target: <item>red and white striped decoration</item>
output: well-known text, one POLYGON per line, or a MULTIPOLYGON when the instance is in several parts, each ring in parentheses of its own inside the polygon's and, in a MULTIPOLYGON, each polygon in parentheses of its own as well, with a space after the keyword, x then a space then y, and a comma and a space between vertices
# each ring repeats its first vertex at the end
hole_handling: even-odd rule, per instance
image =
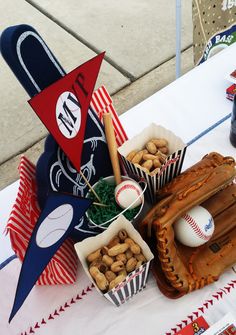
MULTIPOLYGON (((35 166, 23 155, 19 164, 20 182, 17 197, 13 206, 7 225, 6 230, 10 235, 11 244, 14 251, 20 260, 23 261, 28 244, 34 227, 40 214, 40 211, 37 203, 35 173, 35 166)), ((39 278, 36 284, 41 285, 67 284, 76 282, 77 258, 74 248, 72 239, 67 239, 59 249, 49 263, 39 278)))
POLYGON ((102 123, 103 121, 103 114, 106 113, 111 113, 112 117, 112 121, 115 133, 117 145, 118 147, 122 145, 124 142, 128 140, 127 134, 126 133, 120 121, 117 113, 113 105, 112 99, 111 98, 108 92, 105 87, 106 86, 102 86, 99 88, 93 93, 90 105, 92 109, 96 112, 102 123))

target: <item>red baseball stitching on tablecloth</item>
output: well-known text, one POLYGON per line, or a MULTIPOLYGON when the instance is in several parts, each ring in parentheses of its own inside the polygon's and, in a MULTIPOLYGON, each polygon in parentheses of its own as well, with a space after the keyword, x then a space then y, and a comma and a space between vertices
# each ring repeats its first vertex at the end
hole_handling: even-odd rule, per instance
POLYGON ((186 213, 186 214, 182 216, 190 225, 191 227, 198 236, 203 239, 207 241, 209 240, 209 236, 208 236, 204 234, 203 233, 199 227, 196 222, 190 215, 186 213))
POLYGON ((34 326, 30 326, 28 330, 26 331, 21 332, 20 335, 24 335, 35 334, 37 330, 38 329, 45 325, 50 321, 55 319, 56 317, 60 316, 61 313, 66 311, 71 305, 76 303, 78 301, 83 299, 83 296, 87 295, 95 287, 93 283, 92 284, 88 286, 84 289, 82 291, 80 294, 76 294, 76 296, 71 298, 69 301, 67 301, 53 312, 48 315, 49 316, 45 318, 45 317, 35 323, 34 326))
POLYGON ((214 294, 213 293, 211 299, 205 301, 202 306, 201 306, 195 311, 188 315, 186 319, 180 321, 182 322, 175 325, 177 326, 171 328, 171 332, 168 332, 164 334, 166 335, 173 335, 177 333, 177 331, 179 331, 192 322, 202 314, 204 314, 206 310, 210 307, 214 305, 214 301, 218 301, 224 297, 225 295, 229 294, 231 290, 236 288, 236 280, 232 280, 223 288, 218 289, 214 294))

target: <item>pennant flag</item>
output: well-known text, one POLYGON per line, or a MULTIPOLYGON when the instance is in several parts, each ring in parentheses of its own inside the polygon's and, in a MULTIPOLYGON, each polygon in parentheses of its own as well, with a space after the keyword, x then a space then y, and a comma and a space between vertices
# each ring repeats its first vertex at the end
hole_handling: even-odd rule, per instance
POLYGON ((82 150, 86 125, 87 114, 96 80, 104 55, 102 52, 101 54, 88 61, 77 68, 45 89, 40 93, 29 100, 31 106, 53 136, 59 145, 78 171, 80 170, 82 150))
MULTIPOLYGON (((28 93, 30 97, 33 97, 67 74, 61 66, 55 56, 37 31, 29 25, 22 24, 6 28, 1 34, 0 43, 1 54, 22 85, 28 93)), ((79 196, 85 196, 88 190, 88 186, 67 156, 56 142, 51 134, 48 134, 45 144, 45 148, 36 165, 37 200, 41 209, 44 208, 49 192, 55 191, 68 193, 79 196)), ((105 177, 113 174, 105 136, 104 128, 95 111, 90 108, 88 112, 80 167, 80 171, 84 174, 91 185, 98 181, 100 177, 105 177)), ((90 229, 88 225, 88 221, 84 215, 72 233, 73 240, 78 241, 98 233, 97 229, 90 229)), ((106 103, 110 103, 108 98, 106 103)))
POLYGON ((9 321, 10 322, 20 308, 41 274, 51 259, 58 249, 67 238, 75 226, 91 204, 91 200, 84 198, 78 198, 72 195, 60 194, 56 192, 48 197, 46 205, 37 222, 31 236, 22 265, 13 306, 10 316, 9 321))
MULTIPOLYGON (((22 263, 34 228, 40 215, 40 210, 38 206, 36 193, 35 168, 34 164, 29 161, 25 156, 22 156, 18 167, 20 176, 19 186, 16 198, 6 226, 6 231, 9 235, 12 248, 15 253, 21 262, 22 263)), ((77 266, 77 256, 74 247, 73 239, 68 238, 60 247, 50 261, 40 276, 35 285, 73 284, 76 280, 77 266)))

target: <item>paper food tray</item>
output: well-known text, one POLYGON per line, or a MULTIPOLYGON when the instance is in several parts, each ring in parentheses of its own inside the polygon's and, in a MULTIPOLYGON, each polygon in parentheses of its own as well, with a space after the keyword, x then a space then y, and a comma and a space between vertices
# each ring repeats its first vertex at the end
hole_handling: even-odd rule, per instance
POLYGON ((139 291, 143 289, 146 285, 149 269, 150 263, 154 256, 151 251, 149 247, 138 232, 128 220, 122 215, 116 219, 104 232, 94 237, 87 238, 81 242, 75 244, 75 249, 82 265, 86 273, 90 279, 94 284, 100 294, 102 295, 115 305, 118 306, 126 301, 139 291), (139 267, 139 268, 128 274, 124 281, 111 290, 104 294, 100 291, 91 275, 89 274, 86 258, 89 254, 102 247, 108 244, 109 242, 121 229, 125 229, 129 237, 133 239, 141 248, 143 254, 148 261, 139 267))
POLYGON ((182 167, 187 147, 180 137, 176 136, 173 132, 159 125, 152 123, 147 127, 139 134, 127 141, 121 146, 118 148, 118 152, 120 153, 122 161, 127 173, 131 178, 135 175, 145 179, 148 185, 146 193, 150 202, 155 204, 156 200, 156 191, 163 187, 166 183, 170 182, 173 178, 180 174, 182 167), (131 151, 136 150, 140 150, 144 149, 146 143, 154 138, 163 138, 168 141, 169 151, 170 153, 167 157, 165 163, 161 167, 159 173, 155 175, 151 175, 147 173, 126 159, 126 157, 131 151))

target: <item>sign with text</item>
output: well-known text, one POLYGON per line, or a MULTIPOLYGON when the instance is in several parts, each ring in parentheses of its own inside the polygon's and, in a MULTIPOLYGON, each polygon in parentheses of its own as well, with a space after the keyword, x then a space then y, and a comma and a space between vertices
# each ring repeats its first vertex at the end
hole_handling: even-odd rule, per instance
POLYGON ((204 333, 209 327, 209 326, 205 319, 201 316, 196 319, 190 324, 183 328, 183 329, 176 333, 176 335, 199 335, 204 333))
POLYGON ((104 52, 95 57, 78 67, 51 85, 29 100, 29 103, 41 120, 78 171, 80 170, 81 162, 81 157, 85 132, 88 109, 98 74, 104 56, 104 52))

